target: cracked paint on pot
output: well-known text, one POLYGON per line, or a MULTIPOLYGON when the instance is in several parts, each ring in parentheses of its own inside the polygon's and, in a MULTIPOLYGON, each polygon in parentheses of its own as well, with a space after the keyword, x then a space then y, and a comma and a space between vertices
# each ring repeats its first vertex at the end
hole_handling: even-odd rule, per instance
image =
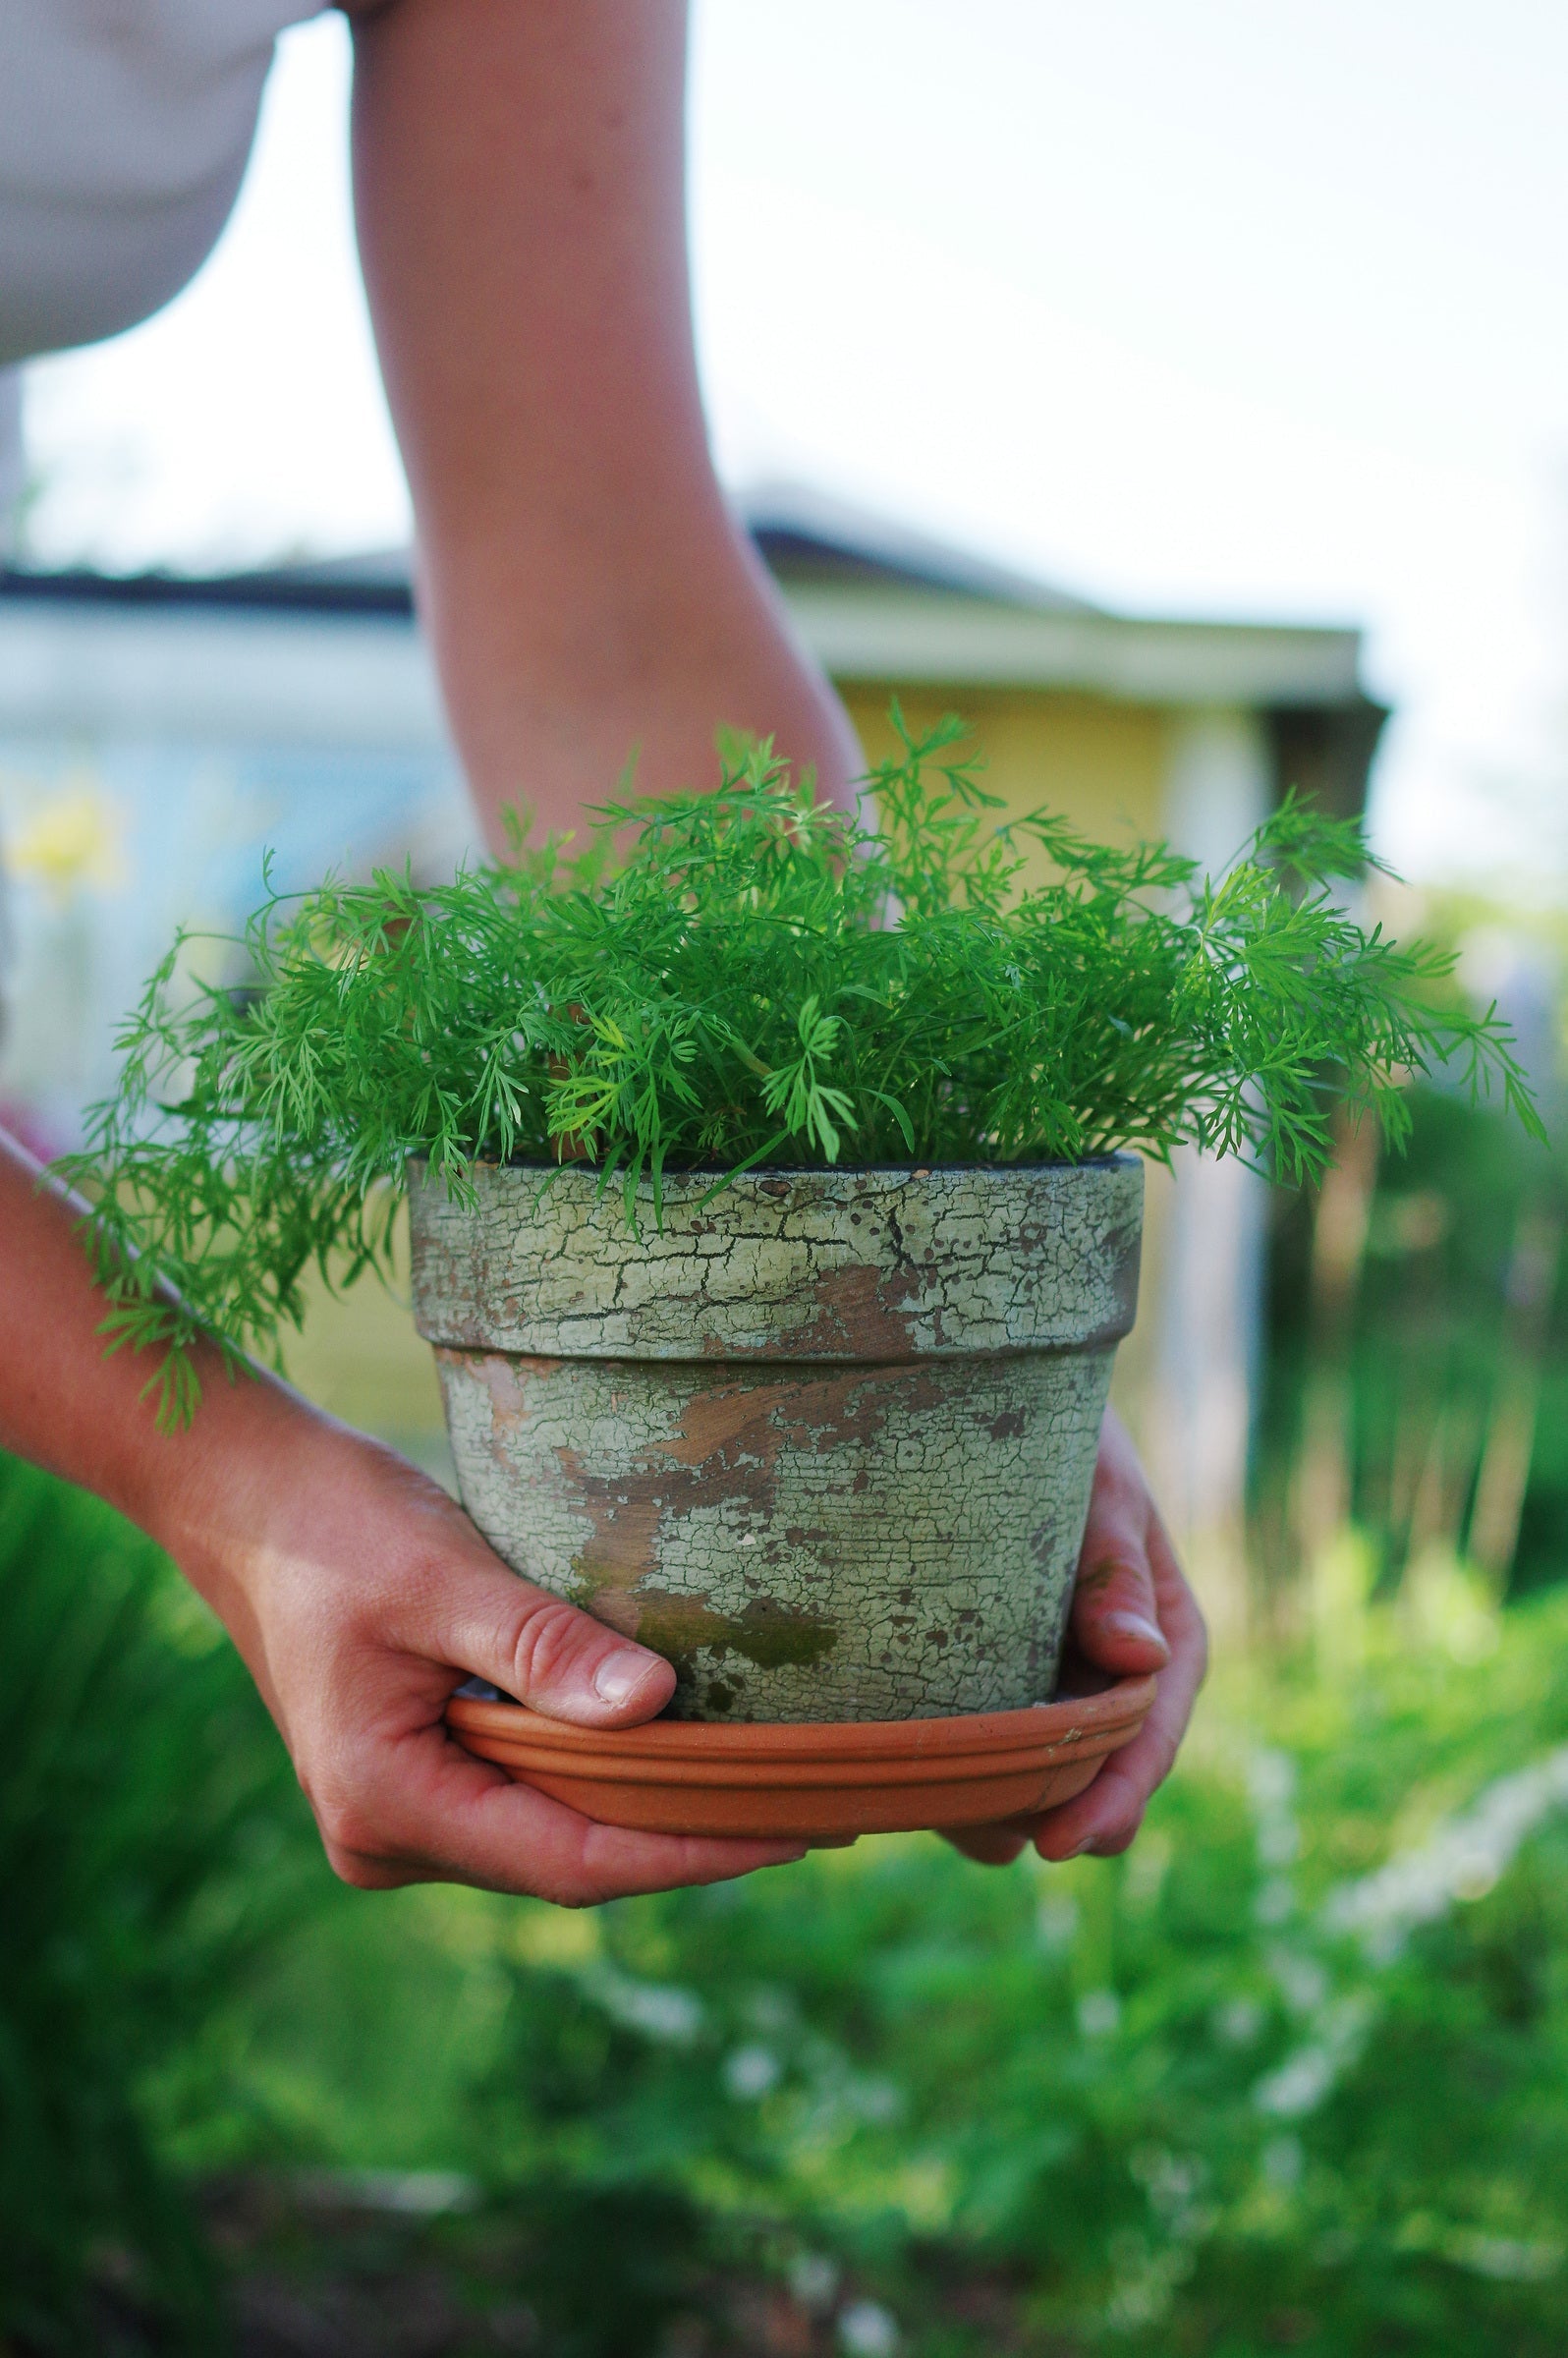
POLYGON ((644 1184, 631 1233, 619 1189, 599 1196, 592 1171, 479 1167, 470 1207, 416 1168, 411 1185, 417 1319, 435 1349, 465 1506, 513 1568, 670 1656, 678 1671, 675 1716, 759 1720, 901 1718, 1018 1708, 1050 1695, 1116 1341, 1134 1318, 1142 1199, 1142 1165, 1123 1157, 1045 1169, 752 1173, 711 1198, 709 1178, 666 1178, 660 1221, 644 1184))

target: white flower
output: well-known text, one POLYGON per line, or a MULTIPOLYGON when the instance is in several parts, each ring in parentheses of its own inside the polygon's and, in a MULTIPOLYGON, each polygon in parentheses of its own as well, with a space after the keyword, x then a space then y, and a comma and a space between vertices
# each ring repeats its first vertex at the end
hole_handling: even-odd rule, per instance
POLYGON ((1226 2045, 1239 2048, 1254 2044, 1260 2034, 1265 2020, 1264 2008, 1257 1999, 1238 1996, 1217 2009, 1213 2018, 1214 2036, 1226 2045))
POLYGON ((1255 2085, 1253 2102, 1259 2110, 1282 2118, 1298 2117, 1316 2109, 1331 2091, 1340 2076, 1361 2052, 1378 2008, 1369 1993, 1357 1991, 1321 2007, 1317 2019, 1318 2036, 1255 2085))
POLYGON ((1111 2036, 1119 2026, 1121 2007, 1117 1994, 1109 1990, 1097 1990, 1087 1993, 1080 1998, 1077 2009, 1078 2027, 1085 2038, 1094 2039, 1111 2036))
POLYGON ((850 2358, 893 2358, 900 2345, 899 2328, 893 2315, 883 2306, 870 2300, 860 2300, 847 2305, 836 2322, 840 2345, 850 2358))
POLYGON ((819 2253, 802 2252, 792 2261, 788 2270, 788 2281, 792 2295, 801 2306, 813 2313, 827 2309, 835 2298, 840 2280, 840 2268, 830 2257, 819 2253))
POLYGON ((776 2086, 782 2074, 782 2068, 776 2053, 757 2042, 736 2048, 725 2060, 723 2072, 726 2089, 735 2101, 759 2101, 776 2086))
POLYGON ((1061 1952, 1071 1946, 1079 1925, 1079 1906, 1070 1892, 1048 1891, 1039 1901, 1036 1917, 1036 1937, 1041 1947, 1051 1953, 1061 1952))
POLYGON ((1438 1826, 1424 1844, 1389 1861, 1383 1868, 1331 1893, 1322 1908, 1322 1924, 1331 1933, 1357 1935, 1375 1963, 1391 1960, 1415 1927, 1440 1919, 1456 1901, 1478 1900, 1494 1886, 1534 1828, 1554 1809, 1568 1804, 1568 1746, 1562 1746, 1529 1768, 1495 1780, 1464 1814, 1438 1826))
POLYGON ((613 2020, 660 2044, 691 2045, 702 2027, 703 2008, 695 1993, 677 1987, 642 1982, 601 1965, 586 1977, 591 1993, 613 2020))

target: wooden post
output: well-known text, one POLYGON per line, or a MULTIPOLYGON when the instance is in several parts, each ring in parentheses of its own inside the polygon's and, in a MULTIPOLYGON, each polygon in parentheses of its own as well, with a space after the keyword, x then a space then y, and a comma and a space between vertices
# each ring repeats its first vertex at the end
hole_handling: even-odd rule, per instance
MULTIPOLYGON (((1239 1642, 1252 1622, 1246 1526, 1247 1490, 1264 1278, 1266 1193, 1264 1182, 1236 1162, 1183 1151, 1176 1155, 1176 1184, 1168 1192, 1150 1352, 1151 1377, 1144 1432, 1155 1491, 1219 1642, 1239 1642)), ((1174 847, 1217 876, 1268 813, 1272 784, 1270 750, 1259 715, 1243 709, 1196 707, 1174 717, 1170 729, 1165 795, 1167 831, 1174 847)))
POLYGON ((1555 1207, 1526 1204, 1518 1213, 1507 1281, 1501 1351, 1470 1524, 1469 1556, 1488 1577, 1498 1598, 1505 1594, 1515 1555, 1532 1460, 1548 1326, 1561 1259, 1563 1222, 1555 1207))
POLYGON ((1369 1115, 1356 1124, 1341 1114, 1336 1120, 1334 1158, 1322 1182, 1314 1228, 1309 1296, 1309 1359, 1295 1485, 1294 1521, 1299 1564, 1308 1576, 1348 1522, 1353 1505, 1351 1347, 1380 1144, 1378 1126, 1369 1115))

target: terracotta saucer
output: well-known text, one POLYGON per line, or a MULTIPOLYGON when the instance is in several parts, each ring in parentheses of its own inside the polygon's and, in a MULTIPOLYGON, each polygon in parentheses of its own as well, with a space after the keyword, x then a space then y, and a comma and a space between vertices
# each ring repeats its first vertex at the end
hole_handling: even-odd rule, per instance
POLYGON ((1133 1741, 1154 1699, 1155 1679, 1125 1678, 1100 1693, 1004 1712, 869 1723, 722 1724, 660 1720, 617 1731, 590 1730, 552 1719, 515 1704, 454 1698, 446 1712, 448 1726, 469 1751, 600 1823, 650 1831, 797 1838, 827 1844, 868 1833, 978 1825, 1030 1815, 1072 1798, 1089 1785, 1110 1753, 1133 1741))

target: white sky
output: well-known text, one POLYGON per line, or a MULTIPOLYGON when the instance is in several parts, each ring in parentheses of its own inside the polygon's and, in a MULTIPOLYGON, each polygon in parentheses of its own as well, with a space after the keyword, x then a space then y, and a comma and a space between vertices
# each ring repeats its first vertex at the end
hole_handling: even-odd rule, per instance
MULTIPOLYGON (((1506 870, 1568 892, 1568 14, 1557 0, 697 0, 693 220, 705 376, 718 450, 730 478, 790 475, 1130 609, 1365 622, 1370 686, 1400 707, 1379 767, 1373 822, 1383 847, 1414 874, 1506 870)), ((28 394, 29 436, 43 486, 31 522, 46 559, 198 565, 387 543, 407 532, 407 501, 381 403, 355 267, 345 166, 346 34, 330 18, 287 37, 240 210, 202 277, 160 319, 111 344, 37 365, 28 394)))

